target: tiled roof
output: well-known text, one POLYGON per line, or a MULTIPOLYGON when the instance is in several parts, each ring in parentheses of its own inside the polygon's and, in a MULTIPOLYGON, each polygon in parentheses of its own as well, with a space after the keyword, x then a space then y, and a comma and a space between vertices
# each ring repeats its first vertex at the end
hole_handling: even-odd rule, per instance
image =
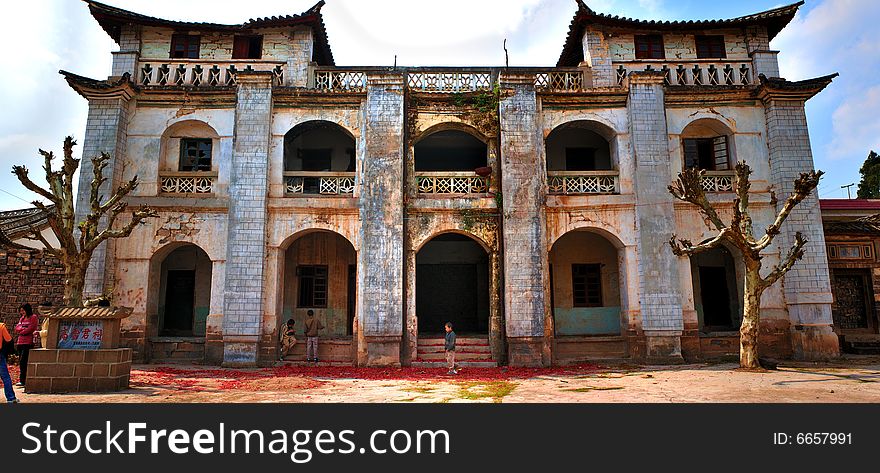
POLYGON ((132 312, 132 308, 118 307, 106 307, 96 306, 94 307, 62 307, 55 310, 41 308, 42 314, 50 318, 69 319, 120 319, 128 317, 132 312))
POLYGON ((308 10, 298 15, 277 16, 253 19, 241 24, 232 25, 202 22, 191 22, 167 20, 140 14, 115 7, 91 0, 84 0, 87 4, 92 15, 109 35, 118 43, 120 39, 121 26, 127 23, 178 29, 226 31, 232 32, 253 29, 305 25, 311 26, 315 35, 314 59, 317 64, 323 66, 331 66, 335 65, 321 11, 325 1, 321 0, 308 10))
MULTIPOLYGON (((30 229, 33 228, 42 230, 48 225, 47 218, 47 212, 34 207, 32 208, 0 212, 0 235, 9 239, 14 240, 30 234, 30 229)), ((47 208, 52 210, 52 205, 47 208)))
POLYGON ((860 218, 855 220, 847 221, 832 221, 824 223, 824 229, 826 234, 861 234, 880 235, 880 215, 872 215, 872 216, 860 218))
POLYGON ((581 0, 576 0, 578 8, 570 25, 568 36, 557 64, 558 68, 576 66, 584 59, 581 41, 587 24, 598 24, 651 31, 664 30, 677 30, 714 29, 740 27, 759 24, 767 27, 769 39, 773 39, 793 18, 798 9, 804 2, 802 1, 789 5, 750 15, 729 19, 670 21, 642 20, 611 15, 595 12, 581 0))

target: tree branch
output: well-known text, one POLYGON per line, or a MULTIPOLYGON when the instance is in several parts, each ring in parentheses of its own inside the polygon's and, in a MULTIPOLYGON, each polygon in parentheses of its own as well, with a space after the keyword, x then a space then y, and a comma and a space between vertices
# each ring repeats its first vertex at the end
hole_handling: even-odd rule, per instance
POLYGON ((29 227, 29 230, 32 236, 25 237, 29 240, 34 241, 38 241, 44 245, 44 250, 51 255, 60 258, 62 257, 62 252, 52 246, 42 234, 42 232, 37 228, 33 227, 29 227))
POLYGON ((796 232, 796 244, 790 249, 785 259, 779 264, 775 266, 768 276, 762 279, 759 284, 760 291, 773 285, 792 268, 794 264, 804 256, 804 247, 808 242, 800 232, 796 232))
MULTIPOLYGON (((122 228, 118 230, 113 230, 110 226, 96 235, 92 240, 87 242, 83 252, 91 252, 102 242, 111 238, 123 238, 128 236, 132 233, 133 229, 139 225, 143 224, 146 218, 158 217, 158 213, 150 207, 143 206, 132 212, 132 219, 122 228)), ((121 203, 121 208, 116 215, 124 210, 126 205, 121 203)), ((115 215, 111 218, 115 220, 115 215)))
POLYGON ((54 195, 49 191, 35 184, 29 177, 29 170, 24 166, 13 166, 13 172, 24 187, 33 192, 56 204, 58 203, 58 197, 54 195))
POLYGON ((689 168, 680 173, 677 180, 672 185, 668 186, 668 190, 675 198, 695 205, 699 207, 701 211, 716 228, 720 232, 727 228, 720 218, 717 213, 708 200, 702 187, 702 179, 706 171, 694 168, 689 168))
POLYGON ((744 162, 740 162, 735 166, 736 178, 736 191, 737 197, 734 202, 732 225, 739 229, 744 240, 749 243, 754 243, 752 220, 748 209, 749 205, 750 177, 752 171, 748 165, 744 162))
POLYGON ((800 177, 794 182, 794 190, 783 205, 777 216, 775 221, 767 227, 766 234, 753 246, 758 252, 768 247, 772 242, 776 235, 780 234, 780 229, 794 207, 804 200, 818 185, 821 178, 824 173, 821 171, 811 171, 808 173, 801 173, 800 177))
POLYGON ((691 256, 720 246, 722 241, 729 236, 730 229, 724 229, 715 237, 705 241, 697 245, 693 245, 691 241, 683 239, 677 239, 675 235, 670 238, 669 243, 672 248, 673 253, 677 256, 691 256))

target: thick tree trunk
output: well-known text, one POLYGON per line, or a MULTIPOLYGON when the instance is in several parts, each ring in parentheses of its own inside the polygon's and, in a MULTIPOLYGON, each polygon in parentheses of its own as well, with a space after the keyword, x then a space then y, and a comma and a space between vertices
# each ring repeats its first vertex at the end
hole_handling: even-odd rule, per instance
POLYGON ((760 280, 760 262, 745 260, 746 268, 744 294, 743 318, 740 330, 740 367, 748 369, 760 369, 758 354, 758 343, 760 319, 760 303, 761 295, 760 280))
POLYGON ((69 261, 64 263, 65 271, 64 304, 68 307, 83 307, 83 295, 85 283, 85 277, 88 264, 82 264, 78 261, 69 261))

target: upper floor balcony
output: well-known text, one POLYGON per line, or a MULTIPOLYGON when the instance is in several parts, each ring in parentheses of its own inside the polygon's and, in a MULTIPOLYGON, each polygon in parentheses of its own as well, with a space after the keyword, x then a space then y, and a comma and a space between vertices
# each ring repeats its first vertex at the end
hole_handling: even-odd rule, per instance
POLYGON ((755 79, 753 75, 751 62, 747 60, 726 59, 706 60, 650 60, 643 59, 634 61, 614 62, 614 68, 617 86, 622 86, 630 73, 645 71, 658 71, 663 73, 666 86, 730 86, 753 85, 755 79))
POLYGON ((272 73, 275 85, 285 85, 284 68, 286 63, 278 61, 232 60, 219 61, 207 59, 179 59, 142 60, 138 64, 138 73, 137 82, 139 86, 150 87, 174 86, 185 87, 203 87, 236 86, 236 73, 244 71, 267 71, 272 73))

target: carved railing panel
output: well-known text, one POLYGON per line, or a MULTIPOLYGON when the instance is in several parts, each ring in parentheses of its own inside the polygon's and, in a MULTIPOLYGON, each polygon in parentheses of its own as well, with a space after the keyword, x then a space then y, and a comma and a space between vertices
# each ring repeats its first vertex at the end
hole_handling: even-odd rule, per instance
POLYGON ((619 194, 619 174, 615 171, 550 171, 548 174, 548 189, 550 194, 560 195, 583 194, 619 194))
POLYGON ((435 195, 438 194, 483 194, 489 191, 490 177, 477 176, 474 173, 464 172, 429 173, 425 172, 417 174, 416 179, 419 194, 435 195))
POLYGON ((465 92, 483 90, 491 90, 495 84, 495 78, 493 73, 489 71, 483 72, 407 72, 407 85, 410 89, 425 92, 465 92))
POLYGON ((735 191, 735 173, 732 171, 707 171, 701 180, 701 185, 705 193, 706 192, 731 192, 735 191))
POLYGON ((747 61, 727 60, 717 60, 715 61, 687 61, 679 63, 665 63, 661 61, 651 62, 633 61, 621 63, 616 63, 616 77, 618 85, 622 85, 629 74, 639 71, 658 71, 664 74, 666 86, 717 86, 750 85, 754 83, 751 63, 747 61))
POLYGON ((322 195, 349 196, 353 194, 356 184, 356 180, 355 173, 341 172, 318 172, 293 171, 284 173, 286 194, 293 196, 298 195, 322 195))
POLYGON ((314 88, 319 90, 335 92, 361 92, 366 90, 367 78, 366 72, 362 71, 332 70, 320 70, 315 72, 314 88))
POLYGON ((219 61, 188 59, 169 59, 165 60, 143 60, 139 62, 137 83, 141 86, 147 87, 164 86, 199 87, 234 86, 236 83, 236 73, 244 71, 263 71, 272 73, 275 85, 284 85, 284 63, 270 61, 260 62, 234 61, 219 61))
POLYGON ((214 193, 214 186, 217 177, 217 173, 191 172, 163 172, 159 174, 160 185, 159 189, 161 194, 184 194, 209 195, 214 193))

